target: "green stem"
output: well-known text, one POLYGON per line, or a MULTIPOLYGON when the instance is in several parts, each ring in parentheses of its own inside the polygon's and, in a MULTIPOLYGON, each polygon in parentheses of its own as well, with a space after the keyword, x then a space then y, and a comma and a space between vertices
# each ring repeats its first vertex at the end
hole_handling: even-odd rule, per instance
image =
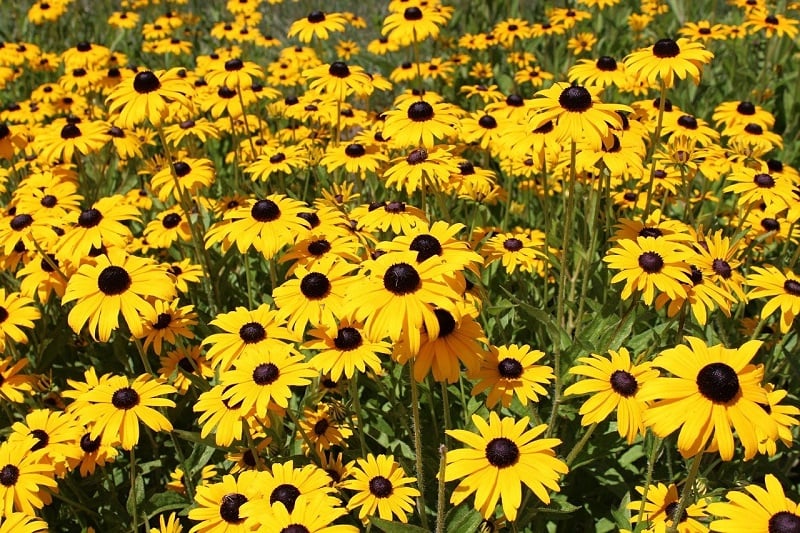
POLYGON ((254 305, 253 296, 253 284, 252 273, 249 259, 247 250, 242 258, 244 264, 246 277, 247 293, 248 305, 248 309, 255 309, 254 305))
POLYGON ((437 504, 436 533, 443 533, 445 530, 445 519, 446 515, 445 502, 445 476, 447 463, 446 462, 447 449, 446 445, 442 444, 439 449, 440 455, 440 461, 438 477, 437 504))
POLYGON ((644 518, 645 505, 647 501, 647 496, 653 477, 653 472, 656 459, 662 443, 662 439, 652 434, 651 434, 654 440, 648 458, 646 475, 644 488, 643 489, 642 498, 638 514, 637 522, 641 523, 644 518))
POLYGON ((130 485, 129 500, 131 503, 132 510, 131 514, 132 522, 132 533, 138 533, 138 514, 136 502, 135 488, 136 474, 136 461, 134 448, 131 448, 130 453, 130 485))
POLYGON ((194 493, 195 495, 193 480, 192 482, 190 471, 190 465, 187 463, 185 455, 179 444, 174 431, 170 431, 169 433, 178 458, 184 472, 184 483, 189 501, 194 501, 194 493))
POLYGON ((693 460, 685 482, 679 503, 672 516, 671 525, 666 529, 667 533, 678 533, 678 525, 680 521, 674 518, 681 517, 689 504, 689 499, 693 491, 694 483, 698 473, 704 452, 702 451, 695 456, 693 460))
POLYGON ((571 466, 574 461, 585 446, 596 429, 598 425, 596 422, 589 426, 589 427, 581 438, 570 451, 565 460, 566 466, 571 466))
POLYGON ((358 427, 357 429, 360 447, 361 457, 365 458, 368 452, 363 425, 363 420, 359 394, 358 389, 358 372, 355 372, 350 383, 350 391, 358 427))
POLYGON ((652 157, 656 152, 660 144, 666 96, 666 84, 662 79, 660 88, 659 107, 657 118, 657 125, 654 135, 652 149, 650 153, 651 158, 650 173, 646 198, 646 202, 642 218, 645 223, 650 212, 654 185, 656 165, 652 163, 652 157))
POLYGON ((422 458, 423 454, 421 436, 421 429, 419 405, 419 393, 417 383, 414 375, 415 357, 409 363, 409 371, 411 394, 415 455, 417 483, 420 495, 417 499, 417 508, 423 528, 427 530, 428 526, 427 515, 425 509, 424 484, 424 475, 422 458))

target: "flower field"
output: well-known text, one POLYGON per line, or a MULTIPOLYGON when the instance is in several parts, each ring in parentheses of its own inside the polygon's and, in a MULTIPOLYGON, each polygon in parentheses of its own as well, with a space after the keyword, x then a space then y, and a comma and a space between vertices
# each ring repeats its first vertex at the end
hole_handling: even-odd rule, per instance
POLYGON ((30 0, 4 3, 0 39, 0 533, 131 531, 135 533, 515 532, 800 533, 799 389, 800 299, 800 2, 754 0, 578 0, 574 2, 395 0, 376 1, 200 0, 30 0))

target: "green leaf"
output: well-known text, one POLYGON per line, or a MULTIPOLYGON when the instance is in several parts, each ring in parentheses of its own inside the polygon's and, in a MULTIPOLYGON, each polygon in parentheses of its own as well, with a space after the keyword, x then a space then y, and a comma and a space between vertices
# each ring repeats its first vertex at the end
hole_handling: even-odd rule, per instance
POLYGON ((145 495, 144 482, 141 475, 137 475, 135 479, 133 489, 129 494, 126 505, 126 509, 131 516, 135 515, 137 511, 141 511, 141 505, 144 500, 145 495))
POLYGON ((566 515, 571 514, 581 508, 568 502, 565 496, 561 495, 555 495, 551 500, 550 504, 545 507, 539 507, 538 510, 541 513, 551 515, 566 515))
POLYGON ((146 506, 147 517, 151 518, 155 517, 164 512, 179 509, 184 509, 187 505, 187 501, 186 497, 171 491, 165 491, 167 492, 157 493, 151 497, 146 506))
POLYGON ((465 505, 461 505, 453 509, 446 515, 447 533, 471 533, 476 532, 482 520, 481 515, 473 508, 465 505))
POLYGON ((429 533, 428 531, 418 526, 385 520, 374 516, 370 518, 370 523, 386 533, 429 533))

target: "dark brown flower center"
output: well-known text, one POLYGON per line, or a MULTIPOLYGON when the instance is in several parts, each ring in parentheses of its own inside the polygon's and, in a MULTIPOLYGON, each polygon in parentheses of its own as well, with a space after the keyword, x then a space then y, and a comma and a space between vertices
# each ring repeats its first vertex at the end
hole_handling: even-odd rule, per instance
POLYGON ((339 78, 347 78, 350 74, 349 68, 346 63, 340 61, 336 61, 330 64, 329 71, 329 75, 339 78))
POLYGON ((617 370, 610 375, 610 383, 613 390, 618 394, 626 398, 634 395, 638 389, 638 383, 635 377, 627 371, 617 370))
POLYGON ((65 140, 68 139, 79 138, 82 134, 81 130, 74 124, 69 123, 62 127, 60 134, 61 138, 65 140))
MULTIPOLYGON (((674 516, 679 506, 679 502, 675 501, 668 504, 665 508, 665 514, 668 520, 675 524, 675 518, 674 516)), ((688 515, 685 509, 677 523, 683 522, 688 519, 688 515)))
POLYGON ((645 226, 639 231, 638 235, 643 237, 652 238, 658 238, 663 236, 663 232, 659 228, 653 227, 649 227, 645 226))
POLYGON ((334 339, 334 344, 336 348, 343 351, 347 351, 355 349, 362 345, 363 340, 361 334, 357 329, 350 327, 345 327, 338 330, 337 336, 334 339))
POLYGON ((220 517, 228 523, 239 524, 245 520, 239 516, 239 510, 242 505, 248 501, 247 497, 239 493, 228 493, 222 497, 219 509, 220 517))
POLYGON ((406 160, 410 165, 414 165, 422 163, 427 160, 428 152, 423 148, 413 150, 407 157, 406 160))
POLYGON ((513 358, 505 358, 498 362, 498 372, 501 377, 505 379, 517 379, 523 374, 523 367, 520 361, 513 358))
POLYGON ((94 227, 98 225, 102 220, 103 216, 98 209, 91 208, 86 210, 82 211, 78 218, 78 225, 86 229, 94 227))
POLYGON ((566 110, 572 112, 586 112, 592 105, 592 97, 590 92, 585 87, 579 86, 571 86, 565 89, 564 89, 559 97, 559 104, 566 110))
POLYGON ((281 214, 280 208, 278 206, 274 201, 267 199, 263 199, 256 202, 251 209, 251 216, 256 220, 260 222, 269 222, 278 219, 281 214))
POLYGON ((760 173, 755 175, 753 181, 758 187, 763 188, 773 188, 775 185, 775 181, 773 177, 769 174, 764 173, 760 173))
POLYGON ((307 21, 311 23, 320 23, 326 20, 325 14, 321 11, 312 11, 307 17, 307 21))
POLYGON ((768 533, 800 533, 800 517, 787 511, 780 511, 770 517, 768 524, 768 533))
POLYGON ((425 101, 420 100, 415 102, 410 105, 407 112, 408 118, 415 122, 424 122, 430 120, 434 117, 434 110, 431 104, 425 101))
POLYGON ((162 330, 168 328, 172 321, 172 316, 168 313, 161 313, 157 316, 157 320, 153 324, 153 328, 156 330, 162 330))
POLYGON ((404 19, 408 21, 417 21, 423 19, 423 11, 418 7, 414 6, 405 9, 404 14, 404 19))
POLYGON ((451 334, 456 329, 456 322, 452 314, 446 310, 437 308, 438 309, 434 309, 434 313, 437 319, 439 326, 439 337, 442 338, 451 334))
POLYGON ((668 38, 657 41, 653 46, 652 51, 655 56, 659 58, 669 58, 678 56, 680 53, 680 47, 674 40, 668 38))
POLYGON ((175 228, 179 225, 182 219, 180 215, 176 213, 170 213, 165 216, 162 220, 162 224, 164 228, 169 229, 175 228))
POLYGON ((725 279, 730 279, 732 275, 732 269, 729 263, 722 259, 716 259, 712 260, 712 268, 716 274, 720 276, 725 279))
POLYGON ((498 125, 496 119, 490 115, 486 114, 479 119, 478 123, 482 128, 489 129, 495 129, 498 125))
POLYGON ((443 251, 441 244, 437 238, 429 234, 421 234, 414 238, 411 243, 409 249, 417 252, 417 261, 422 262, 431 257, 442 255, 443 251))
POLYGON ((45 448, 49 442, 49 436, 47 432, 41 429, 34 429, 29 433, 38 441, 31 447, 31 451, 34 451, 45 448))
POLYGON ((224 65, 224 69, 229 72, 241 70, 244 66, 243 61, 239 58, 233 58, 226 61, 224 65))
POLYGON ((744 131, 752 135, 762 135, 764 132, 763 128, 761 125, 754 123, 749 123, 744 127, 744 131))
POLYGON ((696 118, 691 115, 683 115, 677 119, 677 124, 684 128, 693 130, 697 129, 699 125, 696 118))
POLYGON ((97 284, 99 289, 106 295, 111 296, 122 294, 128 290, 132 282, 131 277, 125 269, 119 266, 112 265, 103 269, 98 278, 97 284))
POLYGON ((250 322, 241 326, 239 333, 240 338, 247 344, 251 344, 259 342, 266 338, 266 331, 263 325, 257 322, 250 322))
POLYGON ((133 85, 135 91, 140 94, 146 94, 158 90, 161 86, 159 79, 152 71, 146 70, 135 74, 133 85))
POLYGON ((800 284, 797 280, 791 279, 787 279, 784 283, 784 289, 786 293, 794 296, 800 296, 800 284))
POLYGON ((664 265, 664 262, 661 256, 655 252, 649 251, 643 253, 639 256, 638 263, 641 268, 648 274, 656 273, 660 272, 664 265))
POLYGON ((390 480, 383 476, 378 475, 370 479, 369 484, 369 489, 371 494, 378 498, 387 498, 393 493, 393 486, 390 480))
POLYGON ((310 243, 307 247, 308 252, 312 255, 317 256, 321 256, 331 250, 331 245, 327 240, 323 239, 319 239, 310 243))
POLYGON ((516 443, 505 437, 493 438, 486 446, 485 451, 485 456, 491 465, 500 469, 508 467, 517 463, 520 455, 519 449, 516 443))
POLYGON ((357 143, 353 143, 348 145, 345 149, 345 154, 349 157, 356 158, 364 156, 366 153, 366 148, 362 145, 357 143))
POLYGON ((321 299, 329 293, 331 286, 330 282, 326 276, 321 273, 313 272, 306 275, 301 281, 300 288, 303 295, 310 299, 321 299))
POLYGON ((609 56, 602 56, 596 60, 596 66, 599 70, 608 72, 617 70, 617 63, 615 59, 609 56))
POLYGON ((740 386, 738 376, 733 368, 726 364, 721 362, 715 362, 705 366, 699 371, 696 379, 696 383, 701 394, 714 403, 724 404, 734 399, 739 392, 740 386))
POLYGON ((20 231, 26 228, 32 224, 34 220, 32 216, 28 214, 20 214, 13 217, 10 223, 11 229, 15 231, 20 231))
POLYGON ((277 366, 272 363, 263 363, 255 367, 252 374, 253 379, 256 384, 262 386, 268 385, 276 381, 280 377, 280 372, 277 366))
POLYGON ((18 481, 20 472, 17 466, 10 464, 6 464, 0 471, 0 482, 3 486, 8 487, 15 485, 18 481))
POLYGON ((140 397, 137 391, 130 387, 124 387, 114 392, 112 396, 112 405, 118 409, 124 410, 128 410, 138 405, 140 401, 140 397))
POLYGON ((327 419, 323 418, 316 422, 313 428, 315 435, 320 436, 324 435, 330 425, 327 419))
POLYGON ((415 292, 419 288, 421 281, 419 274, 414 267, 406 263, 399 263, 393 265, 388 268, 383 277, 383 282, 385 289, 396 295, 403 295, 415 292))
POLYGON ((523 248, 523 243, 520 239, 514 238, 507 238, 503 243, 503 248, 511 252, 517 252, 523 248))
POLYGON ((85 433, 81 438, 79 444, 82 450, 86 453, 92 453, 98 450, 100 446, 101 442, 101 437, 99 436, 95 439, 91 439, 90 433, 85 433))
POLYGON ((283 503, 287 510, 291 513, 293 511, 297 499, 301 493, 294 485, 286 484, 280 484, 272 492, 270 496, 270 505, 279 502, 283 503))
POLYGON ((178 161, 173 164, 173 169, 177 177, 181 178, 187 175, 192 171, 191 166, 187 163, 183 161, 178 161))
POLYGON ((753 115, 757 112, 754 104, 748 101, 741 101, 737 106, 736 110, 739 114, 746 115, 753 115))

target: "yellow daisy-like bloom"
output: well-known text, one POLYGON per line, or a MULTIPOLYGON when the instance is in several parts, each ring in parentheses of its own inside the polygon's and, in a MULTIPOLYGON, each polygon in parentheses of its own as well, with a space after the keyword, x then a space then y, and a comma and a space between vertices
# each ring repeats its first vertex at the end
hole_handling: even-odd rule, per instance
POLYGON ((284 348, 287 340, 295 340, 294 336, 289 332, 277 311, 271 310, 268 304, 263 304, 254 310, 248 310, 244 307, 238 307, 233 311, 219 315, 209 323, 223 330, 223 333, 215 333, 205 338, 202 344, 211 344, 206 357, 212 362, 212 367, 220 366, 222 371, 227 371, 239 357, 245 353, 269 351, 275 348, 280 349, 284 348))
POLYGON ((346 509, 331 505, 328 499, 312 495, 300 495, 296 500, 292 511, 288 510, 285 506, 274 503, 268 507, 263 507, 259 509, 261 523, 269 525, 269 531, 290 532, 294 530, 312 533, 358 533, 359 529, 351 525, 331 525, 333 521, 347 514, 346 509))
POLYGON ((213 432, 215 436, 215 441, 218 446, 230 447, 234 441, 242 441, 243 421, 254 412, 254 407, 240 403, 234 404, 223 398, 223 394, 228 388, 221 385, 216 385, 210 390, 202 393, 194 404, 193 411, 200 414, 198 418, 198 423, 201 427, 201 437, 205 438, 213 432))
POLYGON ((474 387, 471 393, 473 397, 490 388, 486 401, 487 407, 492 408, 500 400, 504 407, 509 407, 515 394, 523 405, 527 405, 528 401, 537 402, 539 395, 547 395, 547 391, 542 385, 547 383, 554 378, 552 367, 534 364, 545 356, 544 352, 537 350, 531 350, 528 345, 520 345, 513 344, 499 347, 492 346, 489 353, 481 363, 480 367, 471 378, 480 380, 474 387))
POLYGON ((388 336, 393 342, 404 341, 413 353, 419 353, 421 334, 423 326, 429 335, 438 336, 439 324, 434 311, 435 307, 451 309, 464 291, 464 283, 451 277, 453 268, 436 256, 419 263, 416 252, 404 252, 390 252, 369 263, 363 281, 354 282, 345 300, 344 314, 365 324, 365 330, 371 338, 380 339, 388 336))
POLYGON ((292 512, 298 497, 303 496, 321 498, 331 507, 338 506, 339 500, 331 494, 334 490, 330 485, 330 478, 324 470, 312 464, 296 468, 291 460, 284 463, 274 463, 270 468, 256 472, 253 478, 253 483, 258 486, 258 496, 249 500, 240 508, 240 515, 253 530, 264 531, 272 531, 272 524, 265 522, 266 517, 263 510, 279 502, 287 511, 292 512))
POLYGON ((676 41, 672 39, 666 38, 658 41, 650 47, 640 49, 628 55, 624 60, 625 67, 629 74, 647 82, 654 86, 658 86, 659 81, 668 88, 673 86, 675 78, 684 79, 688 76, 697 84, 699 83, 702 65, 709 63, 713 57, 713 53, 707 50, 701 42, 681 38, 676 41))
POLYGON ((640 393, 641 399, 647 401, 658 400, 648 408, 644 415, 644 423, 657 435, 663 438, 680 428, 677 445, 683 457, 691 457, 706 451, 713 452, 718 450, 724 462, 732 459, 734 452, 734 428, 745 449, 745 459, 753 458, 758 449, 758 436, 755 428, 760 428, 770 438, 777 438, 778 427, 761 406, 768 403, 767 392, 761 385, 764 369, 749 363, 761 346, 762 341, 750 341, 737 348, 729 349, 720 344, 708 347, 700 338, 687 337, 688 344, 663 351, 652 364, 669 372, 673 377, 658 377, 644 384, 640 393))
POLYGON ((800 415, 800 409, 793 405, 783 405, 779 403, 789 394, 786 390, 774 389, 773 384, 768 384, 764 387, 767 391, 768 404, 763 406, 778 426, 778 439, 771 439, 762 431, 758 428, 756 428, 759 439, 759 453, 773 456, 777 451, 777 441, 779 440, 787 447, 792 447, 793 439, 792 427, 800 425, 800 421, 795 417, 800 415))
POLYGON ((121 312, 131 333, 138 338, 143 336, 143 317, 153 312, 153 305, 146 298, 169 300, 174 296, 174 285, 168 275, 150 260, 130 255, 119 249, 110 249, 107 255, 97 256, 95 264, 87 263, 81 266, 69 281, 62 303, 77 302, 69 314, 68 323, 77 334, 88 321, 90 335, 102 342, 107 342, 113 331, 119 327, 119 316, 121 312))
MULTIPOLYGON (((651 527, 645 530, 649 533, 666 533, 668 527, 674 524, 674 515, 677 511, 680 498, 675 484, 666 485, 659 483, 648 487, 643 515, 638 514, 642 507, 642 501, 633 501, 628 504, 628 508, 632 513, 631 522, 647 521, 651 527)), ((676 527, 679 533, 706 533, 709 529, 699 521, 706 518, 706 503, 703 499, 687 506, 676 527)), ((636 491, 641 495, 645 494, 644 488, 637 486, 636 491)))
POLYGON ((588 87, 574 86, 564 82, 557 82, 547 89, 538 91, 535 98, 527 104, 534 112, 530 117, 529 126, 534 130, 552 121, 554 125, 554 135, 561 141, 583 141, 599 148, 603 141, 609 138, 612 129, 621 130, 623 125, 619 112, 632 112, 631 108, 626 105, 602 103, 598 96, 604 88, 598 86, 588 87))
POLYGON ((37 440, 31 450, 44 450, 46 455, 40 460, 52 465, 56 476, 62 477, 79 463, 83 452, 79 446, 79 441, 82 435, 82 428, 77 423, 73 415, 47 409, 35 409, 27 414, 24 422, 14 422, 8 440, 19 445, 24 445, 31 436, 37 440))
POLYGON ((183 193, 193 197, 201 188, 210 186, 215 181, 215 168, 213 162, 209 159, 184 157, 172 163, 171 167, 167 165, 154 174, 150 181, 151 187, 161 201, 166 203, 171 196, 180 203, 183 193))
POLYGON ((255 79, 263 79, 264 75, 263 70, 260 66, 255 63, 248 61, 243 61, 239 58, 233 58, 225 60, 218 60, 209 65, 208 70, 203 77, 209 85, 214 88, 225 87, 244 89, 251 88, 255 79))
POLYGON ((679 243, 661 238, 656 239, 639 236, 634 240, 621 238, 602 260, 609 263, 609 268, 620 270, 611 280, 612 284, 624 280, 626 284, 621 295, 623 299, 629 299, 635 290, 641 291, 644 302, 649 305, 653 302, 656 288, 664 292, 671 298, 686 297, 686 291, 682 284, 690 282, 690 268, 686 262, 692 251, 679 243))
POLYGON ((23 512, 12 512, 0 519, 0 533, 39 533, 48 531, 48 524, 41 519, 23 512))
POLYGON ((344 101, 346 97, 355 92, 370 92, 371 82, 369 74, 361 67, 354 65, 348 65, 342 61, 335 61, 329 65, 325 64, 304 71, 303 76, 308 82, 311 90, 326 94, 340 101, 344 101))
POLYGON ((224 216, 224 220, 213 225, 206 234, 206 249, 222 241, 226 250, 234 242, 242 255, 252 246, 270 260, 284 246, 294 241, 298 235, 309 228, 309 222, 297 215, 310 210, 305 203, 279 194, 273 194, 261 200, 250 199, 247 204, 228 211, 224 216))
POLYGON ((788 332, 796 315, 800 312, 800 278, 791 271, 782 272, 774 266, 768 265, 766 267, 752 266, 753 271, 746 279, 746 284, 754 288, 747 293, 748 300, 766 297, 770 298, 764 306, 761 312, 761 317, 766 318, 779 309, 781 313, 780 322, 780 331, 784 334, 788 332))
POLYGON ((34 328, 34 321, 39 319, 41 316, 39 309, 33 306, 34 302, 32 298, 24 296, 17 292, 13 292, 6 294, 6 288, 0 288, 0 352, 5 352, 6 344, 7 339, 20 344, 27 343, 27 335, 20 329, 21 327, 30 328, 34 328))
POLYGON ((112 376, 80 396, 79 401, 84 402, 76 411, 76 415, 79 419, 94 422, 90 435, 91 440, 101 437, 104 443, 120 442, 123 449, 130 450, 138 443, 140 432, 139 423, 143 423, 153 431, 171 431, 173 427, 170 421, 155 408, 160 407, 175 407, 175 402, 160 396, 176 393, 176 389, 160 380, 155 380, 148 374, 138 376, 132 383, 126 376, 112 376))
POLYGON ((346 17, 340 13, 325 13, 321 11, 313 11, 307 17, 294 21, 291 25, 288 31, 288 37, 292 37, 296 35, 301 42, 308 43, 315 37, 321 40, 327 40, 330 32, 344 31, 347 21, 346 17))
POLYGON ((7 441, 0 444, 0 504, 2 508, 0 515, 8 517, 16 510, 31 516, 35 514, 35 509, 40 509, 51 502, 51 496, 46 487, 57 492, 57 483, 54 478, 55 471, 53 466, 46 458, 46 451, 32 449, 38 444, 38 440, 32 436, 22 441, 13 442, 7 441))
POLYGON ((570 369, 569 373, 587 377, 564 390, 564 395, 593 394, 582 406, 579 412, 582 416, 581 424, 585 426, 603 421, 616 409, 618 434, 632 444, 636 436, 645 432, 642 415, 648 404, 637 397, 642 385, 646 382, 658 376, 658 371, 652 368, 650 362, 644 362, 638 365, 633 365, 627 348, 621 348, 617 351, 609 350, 610 357, 605 357, 595 354, 577 359, 581 364, 570 369))
POLYGON ((0 360, 0 396, 4 401, 16 403, 22 403, 25 398, 25 394, 29 394, 33 392, 34 376, 19 373, 28 365, 28 358, 23 358, 16 362, 10 357, 0 360))
POLYGON ((388 355, 391 351, 391 345, 383 341, 375 341, 368 337, 360 323, 344 318, 337 325, 324 328, 311 329, 308 334, 312 339, 304 343, 302 347, 311 350, 322 350, 310 359, 309 363, 321 372, 329 374, 332 381, 338 381, 343 377, 351 379, 357 371, 364 373, 368 369, 377 374, 381 367, 380 355, 388 355))
POLYGON ((787 36, 793 40, 798 34, 798 27, 799 21, 781 14, 766 14, 763 12, 754 10, 749 13, 747 19, 741 27, 749 29, 750 33, 756 33, 762 30, 765 32, 767 39, 777 34, 777 38, 787 36))
POLYGON ((724 192, 732 192, 740 195, 737 203, 743 209, 749 206, 756 206, 765 202, 769 207, 775 207, 779 208, 788 207, 793 198, 792 192, 793 184, 789 176, 783 176, 745 167, 734 170, 728 178, 730 184, 725 187, 724 192))
POLYGON ((189 519, 200 522, 190 529, 190 533, 240 533, 251 532, 252 528, 240 514, 240 508, 250 500, 259 497, 260 487, 255 481, 256 472, 250 471, 241 472, 237 478, 232 475, 225 475, 220 483, 205 484, 197 487, 195 498, 197 506, 189 511, 189 519))
POLYGON ((183 527, 175 512, 171 512, 168 516, 162 513, 159 517, 159 525, 150 529, 150 533, 183 533, 183 527))
POLYGON ((161 367, 158 369, 159 377, 175 386, 179 394, 185 394, 193 384, 187 375, 197 378, 210 379, 214 378, 214 373, 210 366, 208 361, 201 355, 201 349, 198 345, 197 346, 183 347, 167 352, 165 356, 160 357, 160 363, 161 367))
POLYGON ((556 457, 553 448, 562 442, 558 439, 536 439, 547 429, 545 424, 529 429, 529 417, 524 417, 517 421, 510 417, 500 418, 496 412, 491 411, 488 423, 478 415, 473 415, 472 420, 480 435, 464 430, 446 430, 449 436, 468 445, 469 448, 448 451, 444 482, 464 478, 455 489, 449 501, 457 506, 471 494, 475 493, 475 507, 486 520, 494 515, 498 500, 502 500, 502 508, 507 520, 514 521, 521 503, 523 482, 545 505, 550 503, 549 491, 559 492, 558 478, 569 471, 567 465, 556 457))
POLYGON ((389 38, 390 42, 403 46, 422 41, 429 37, 436 38, 440 31, 440 27, 447 23, 448 18, 443 11, 432 7, 421 7, 413 5, 401 11, 395 11, 389 14, 384 20, 381 33, 389 38))
POLYGON ((194 339, 194 333, 188 328, 197 324, 197 316, 192 305, 179 306, 180 300, 176 299, 170 302, 159 300, 155 301, 151 312, 148 308, 148 313, 144 318, 146 322, 143 329, 145 339, 144 344, 145 352, 152 344, 156 354, 160 355, 162 351, 162 343, 165 341, 175 346, 177 339, 194 339))
POLYGON ((142 70, 135 75, 121 82, 111 93, 106 101, 111 115, 120 114, 115 120, 122 128, 132 128, 143 124, 146 120, 155 126, 159 126, 168 113, 170 103, 176 102, 188 109, 191 105, 188 97, 194 93, 194 89, 190 82, 180 75, 181 68, 174 68, 167 71, 156 71, 142 70))
POLYGON ((60 240, 56 255, 60 259, 66 260, 76 265, 94 249, 99 251, 104 247, 125 247, 127 243, 133 236, 131 230, 124 222, 139 220, 139 209, 125 201, 122 195, 113 196, 101 198, 89 208, 82 211, 77 218, 77 224, 66 232, 60 240))
POLYGON ((425 100, 419 99, 406 104, 407 108, 387 111, 382 133, 383 137, 390 140, 397 147, 421 146, 427 149, 432 149, 436 141, 450 138, 456 135, 459 119, 452 105, 442 102, 432 103, 425 100))
POLYGON ((532 236, 525 233, 503 233, 492 236, 480 249, 480 253, 485 259, 486 267, 499 260, 509 275, 518 269, 523 272, 532 272, 542 273, 547 257, 544 251, 544 240, 532 236))
POLYGON ((375 174, 388 161, 388 157, 382 152, 379 146, 372 144, 365 145, 357 142, 336 146, 332 144, 328 146, 320 162, 330 173, 343 166, 347 173, 358 175, 364 181, 368 172, 375 174))
POLYGON ((353 468, 353 478, 342 483, 341 488, 357 491, 349 500, 347 508, 351 510, 361 507, 358 517, 363 521, 376 514, 381 518, 387 520, 392 520, 396 518, 406 524, 408 520, 407 514, 415 509, 412 498, 420 496, 420 492, 415 488, 406 485, 416 482, 416 478, 406 476, 402 468, 394 459, 393 455, 378 455, 368 454, 366 459, 361 458, 357 459, 358 468, 353 468))
POLYGON ((458 173, 459 169, 456 158, 445 148, 438 147, 431 150, 420 148, 412 150, 407 156, 394 159, 391 166, 383 173, 383 178, 386 182, 386 187, 393 187, 399 191, 404 188, 409 195, 419 190, 424 186, 440 190, 446 188, 453 174, 458 173))
POLYGON ((293 350, 289 345, 282 348, 270 347, 269 351, 264 353, 250 352, 238 357, 233 369, 225 372, 220 377, 222 385, 226 387, 221 397, 230 404, 235 405, 241 402, 244 407, 254 407, 256 415, 263 418, 267 416, 271 402, 285 409, 292 395, 291 386, 302 386, 310 383, 310 378, 317 377, 317 372, 304 362, 304 357, 293 350))
POLYGON ((800 511, 796 502, 786 496, 783 488, 777 478, 771 474, 766 474, 764 482, 765 488, 759 485, 751 484, 745 487, 744 491, 731 491, 726 494, 727 501, 716 502, 709 505, 708 510, 711 514, 720 518, 713 521, 710 525, 711 531, 730 533, 761 532, 777 533, 797 531, 800 526, 800 511))
POLYGON ((353 435, 353 430, 334 419, 329 404, 320 404, 317 409, 305 409, 300 424, 301 429, 297 431, 296 439, 302 441, 303 451, 306 455, 310 451, 303 435, 314 445, 314 450, 317 455, 322 455, 323 451, 328 450, 333 446, 342 446, 345 440, 353 435))
POLYGON ((308 323, 313 327, 328 327, 336 325, 340 316, 345 295, 355 278, 351 273, 357 266, 346 262, 335 256, 327 256, 309 267, 299 266, 294 271, 294 277, 273 290, 273 298, 282 317, 287 319, 288 328, 295 334, 301 337, 308 323))

